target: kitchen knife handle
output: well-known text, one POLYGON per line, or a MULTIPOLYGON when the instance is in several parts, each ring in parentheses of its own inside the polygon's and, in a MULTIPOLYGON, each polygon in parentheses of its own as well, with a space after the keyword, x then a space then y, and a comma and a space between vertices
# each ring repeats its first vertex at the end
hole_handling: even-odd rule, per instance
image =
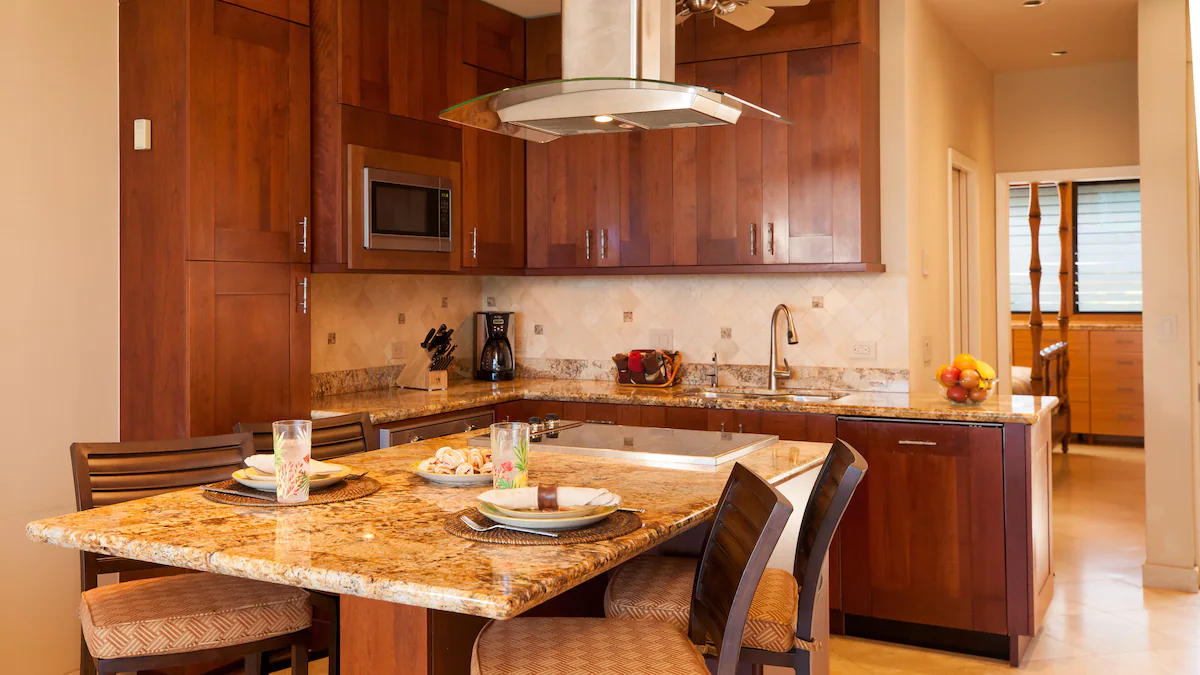
POLYGON ((767 250, 768 254, 773 256, 775 252, 774 249, 774 223, 767 223, 767 250))
POLYGON ((477 228, 472 228, 472 242, 471 249, 472 259, 478 259, 477 252, 478 252, 477 245, 478 241, 477 232, 477 228))
POLYGON ((585 259, 591 261, 591 230, 589 229, 585 231, 585 259))
POLYGON ((297 304, 302 314, 308 314, 308 277, 304 277, 299 281, 297 282, 300 299, 297 304))
POLYGON ((301 238, 299 243, 302 253, 308 253, 308 217, 304 216, 300 222, 301 230, 301 238))
POLYGON ((756 223, 751 223, 749 227, 749 233, 750 255, 752 257, 756 255, 756 223))

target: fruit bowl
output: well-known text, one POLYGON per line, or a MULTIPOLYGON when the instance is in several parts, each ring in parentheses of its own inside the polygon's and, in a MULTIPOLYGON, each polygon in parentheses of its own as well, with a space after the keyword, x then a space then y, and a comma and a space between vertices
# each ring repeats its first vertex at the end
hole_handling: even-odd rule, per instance
POLYGON ((997 381, 996 372, 989 364, 968 354, 960 354, 950 363, 938 368, 934 379, 939 384, 943 397, 953 405, 980 405, 990 397, 997 381))

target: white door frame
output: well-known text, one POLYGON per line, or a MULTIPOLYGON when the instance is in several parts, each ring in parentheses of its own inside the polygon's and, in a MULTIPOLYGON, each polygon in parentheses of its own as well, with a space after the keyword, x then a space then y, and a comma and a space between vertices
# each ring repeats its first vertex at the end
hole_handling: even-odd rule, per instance
POLYGON ((1140 166, 1113 167, 996 173, 996 191, 995 248, 997 277, 996 282, 997 334, 997 370, 1000 374, 998 384, 999 394, 1011 394, 1012 343, 1011 316, 1009 237, 1009 185, 1016 183, 1031 183, 1036 182, 1124 180, 1140 179, 1140 166))
POLYGON ((978 162, 950 147, 948 153, 948 188, 947 192, 950 290, 949 307, 949 334, 952 354, 963 353, 981 354, 982 344, 981 284, 977 275, 969 275, 968 288, 961 290, 965 295, 969 309, 967 313, 968 336, 966 345, 958 344, 958 330, 961 319, 955 295, 959 281, 958 254, 961 248, 959 240, 960 234, 957 230, 955 213, 959 206, 955 199, 954 169, 961 171, 967 178, 966 256, 969 269, 979 269, 980 252, 979 239, 979 193, 978 162))

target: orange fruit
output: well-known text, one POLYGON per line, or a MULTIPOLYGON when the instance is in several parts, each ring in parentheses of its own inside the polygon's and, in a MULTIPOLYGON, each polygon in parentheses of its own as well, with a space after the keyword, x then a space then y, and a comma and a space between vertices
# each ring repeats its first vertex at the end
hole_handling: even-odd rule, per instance
POLYGON ((953 365, 961 371, 970 370, 976 370, 976 361, 974 357, 969 354, 963 353, 965 354, 960 354, 954 358, 953 365))

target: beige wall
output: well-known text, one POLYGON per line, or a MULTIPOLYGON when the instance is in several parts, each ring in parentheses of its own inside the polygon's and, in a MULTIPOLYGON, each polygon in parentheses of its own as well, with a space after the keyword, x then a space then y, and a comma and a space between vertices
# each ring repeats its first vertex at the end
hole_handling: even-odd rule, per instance
POLYGON ((997 173, 1138 165, 1138 67, 1136 62, 1119 62, 1073 67, 998 73, 995 77, 995 166, 997 173))
POLYGON ((1195 381, 1197 304, 1195 285, 1197 233, 1194 210, 1188 207, 1196 172, 1189 165, 1189 128, 1196 124, 1189 116, 1187 54, 1187 0, 1141 0, 1139 7, 1139 147, 1142 188, 1144 323, 1144 374, 1147 384, 1145 399, 1147 526, 1147 561, 1143 571, 1146 585, 1197 591, 1197 448, 1194 438, 1196 391, 1195 381), (1175 321, 1174 336, 1162 330, 1163 321, 1175 321))
POLYGON ((22 531, 28 521, 74 510, 68 447, 75 440, 116 440, 118 433, 118 73, 116 0, 0 0, 0 259, 0 429, 0 460, 11 479, 0 492, 0 553, 0 660, 3 672, 27 675, 58 675, 78 668, 78 624, 73 611, 78 599, 78 558, 75 552, 29 542, 22 531))
POLYGON ((941 24, 922 0, 906 0, 904 10, 881 4, 884 33, 895 34, 897 21, 903 22, 904 55, 907 219, 908 266, 908 345, 911 389, 915 391, 936 387, 931 375, 936 365, 951 358, 950 348, 949 151, 953 149, 977 162, 978 169, 978 257, 971 266, 981 282, 979 314, 982 320, 982 357, 996 363, 994 220, 993 76, 959 39, 941 24), (933 358, 927 363, 923 356, 923 339, 930 338, 933 358))

